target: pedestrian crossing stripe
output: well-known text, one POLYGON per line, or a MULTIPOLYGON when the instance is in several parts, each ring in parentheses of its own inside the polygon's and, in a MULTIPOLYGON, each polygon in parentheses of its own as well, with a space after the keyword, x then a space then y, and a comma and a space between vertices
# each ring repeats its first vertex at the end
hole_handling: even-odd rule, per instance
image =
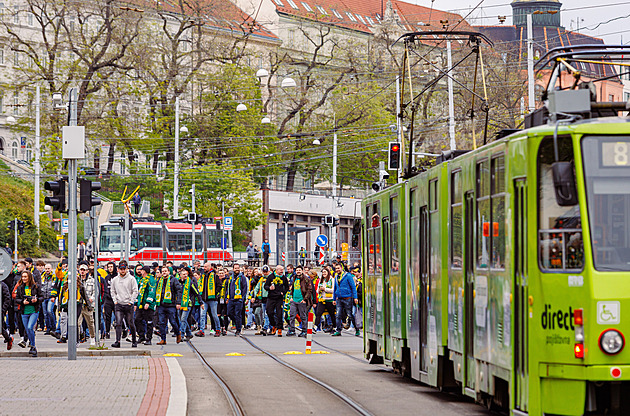
POLYGON ((230 353, 226 354, 226 356, 244 356, 246 355, 241 353, 235 352, 230 353))
POLYGON ((317 351, 312 351, 311 354, 330 354, 330 352, 328 351, 323 351, 319 350, 317 351))
POLYGON ((167 353, 162 355, 165 357, 181 357, 184 355, 177 353, 167 353))
POLYGON ((299 355, 303 354, 302 352, 298 351, 288 351, 283 354, 285 355, 299 355))

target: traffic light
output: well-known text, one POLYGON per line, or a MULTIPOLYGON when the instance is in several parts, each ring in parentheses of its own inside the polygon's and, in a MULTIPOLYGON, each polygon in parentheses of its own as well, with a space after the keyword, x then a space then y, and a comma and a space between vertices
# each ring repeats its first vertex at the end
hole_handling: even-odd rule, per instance
POLYGON ((14 220, 10 220, 12 221, 8 221, 8 229, 10 230, 14 230, 15 222, 14 220))
POLYGON ((222 226, 222 224, 221 220, 216 220, 215 225, 215 226, 217 230, 221 230, 222 226))
POLYGON ((397 170, 400 168, 401 160, 401 146, 399 142, 389 142, 388 155, 388 170, 397 170))
POLYGON ((49 181, 45 182, 44 186, 45 190, 51 191, 54 195, 45 197, 44 204, 51 206, 54 211, 63 212, 67 212, 66 199, 66 181, 63 179, 56 181, 49 181))
POLYGON ((101 189, 101 183, 96 181, 92 181, 85 179, 81 179, 80 186, 80 212, 86 212, 90 211, 92 207, 97 205, 101 205, 101 201, 100 197, 91 196, 93 191, 97 191, 101 189))
POLYGON ((20 220, 17 220, 18 234, 20 235, 24 233, 24 228, 25 224, 24 221, 20 220))

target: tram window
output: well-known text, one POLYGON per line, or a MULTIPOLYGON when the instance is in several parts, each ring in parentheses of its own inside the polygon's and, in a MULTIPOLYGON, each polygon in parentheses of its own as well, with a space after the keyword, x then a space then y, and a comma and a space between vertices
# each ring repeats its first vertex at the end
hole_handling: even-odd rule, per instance
MULTIPOLYGON (((553 137, 547 137, 542 141, 538 151, 538 195, 539 259, 540 267, 544 270, 581 270, 583 266, 583 246, 580 213, 579 205, 571 206, 559 206, 556 200, 551 167, 555 159, 553 137)), ((558 137, 558 149, 559 161, 574 161, 572 141, 569 136, 558 137)))
POLYGON ((420 274, 420 261, 419 257, 420 251, 420 245, 419 241, 420 233, 420 226, 418 205, 417 200, 419 192, 417 188, 415 188, 410 191, 410 237, 409 235, 411 249, 409 250, 411 263, 411 275, 412 281, 418 281, 420 274))
MULTIPOLYGON (((382 274, 382 261, 381 242, 382 238, 381 237, 381 231, 382 229, 380 220, 378 226, 374 230, 374 250, 376 269, 376 274, 382 274)), ((380 204, 378 201, 374 206, 374 214, 380 218, 380 204)))
POLYGON ((390 272, 394 274, 398 274, 400 267, 400 258, 398 238, 399 236, 399 216, 398 197, 397 195, 390 198, 390 222, 391 254, 391 265, 390 272))
POLYGON ((505 176, 505 165, 504 156, 496 157, 491 160, 491 192, 492 190, 491 201, 492 211, 490 232, 492 249, 491 267, 497 269, 503 269, 505 266, 506 242, 505 223, 505 196, 504 192, 505 188, 504 180, 505 176))
POLYGON ((476 247, 477 257, 477 268, 487 268, 490 262, 491 238, 493 225, 491 219, 490 200, 489 193, 490 189, 489 172, 489 161, 486 159, 477 164, 476 176, 477 190, 477 243, 476 247))
MULTIPOLYGON (((191 251, 192 245, 192 237, 191 233, 175 233, 171 232, 168 236, 168 247, 169 251, 178 251, 182 252, 191 251)), ((202 247, 201 236, 197 235, 195 239, 195 251, 199 252, 202 251, 202 247)))
POLYGON ((430 211, 434 211, 438 209, 438 202, 437 200, 439 195, 438 194, 438 182, 437 178, 432 180, 429 183, 429 197, 430 211))
POLYGON ((131 249, 135 251, 148 247, 153 248, 161 248, 162 246, 161 242, 160 229, 134 229, 132 232, 131 249))
POLYGON ((462 266, 463 248, 462 231, 462 213, 463 215, 462 198, 461 170, 451 173, 451 259, 451 268, 461 268, 462 266))

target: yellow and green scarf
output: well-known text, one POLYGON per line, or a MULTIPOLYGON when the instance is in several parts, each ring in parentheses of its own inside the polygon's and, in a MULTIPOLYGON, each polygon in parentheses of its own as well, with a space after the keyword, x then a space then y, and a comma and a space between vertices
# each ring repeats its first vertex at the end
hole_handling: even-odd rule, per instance
POLYGON ((203 272, 200 284, 201 289, 203 292, 203 288, 207 287, 207 298, 214 299, 216 295, 215 272, 211 271, 207 275, 203 272), (205 282, 207 278, 207 283, 205 282))
POLYGON ((164 281, 167 281, 167 283, 164 294, 164 301, 167 302, 172 303, 172 296, 170 280, 170 276, 160 278, 158 283, 156 299, 157 304, 162 304, 162 293, 163 289, 164 281))
POLYGON ((183 289, 181 305, 181 310, 187 310, 190 305, 190 283, 191 285, 190 277, 187 277, 184 283, 183 284, 183 289))

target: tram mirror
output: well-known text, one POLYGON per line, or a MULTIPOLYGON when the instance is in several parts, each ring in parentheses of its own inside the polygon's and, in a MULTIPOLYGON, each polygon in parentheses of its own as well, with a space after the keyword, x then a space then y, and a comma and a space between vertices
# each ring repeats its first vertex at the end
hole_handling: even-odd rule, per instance
POLYGON ((552 173, 556 200, 559 206, 575 206, 578 202, 577 192, 575 180, 573 164, 572 162, 554 162, 552 165, 552 173))

